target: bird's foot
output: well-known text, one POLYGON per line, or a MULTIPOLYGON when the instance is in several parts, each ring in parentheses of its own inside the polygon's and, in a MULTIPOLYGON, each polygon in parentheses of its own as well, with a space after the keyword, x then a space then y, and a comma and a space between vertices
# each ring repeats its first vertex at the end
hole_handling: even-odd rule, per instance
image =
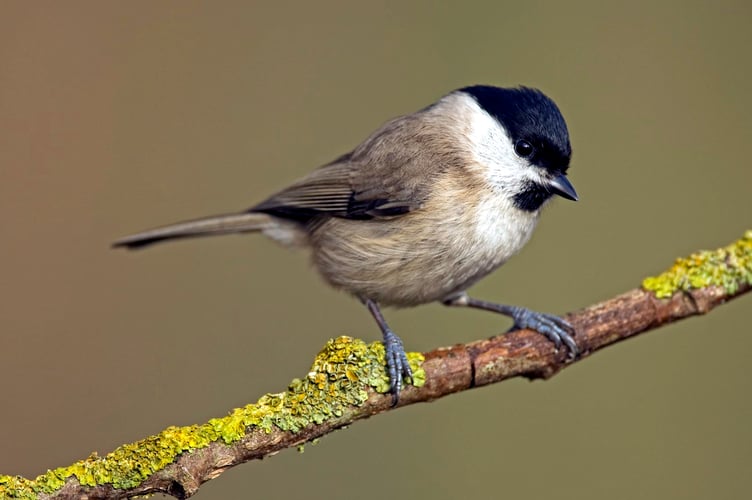
POLYGON ((510 331, 521 329, 531 329, 540 333, 549 339, 553 343, 557 350, 564 344, 568 351, 568 358, 575 359, 580 351, 573 337, 574 329, 571 324, 558 316, 542 313, 519 307, 514 307, 511 315, 514 320, 514 325, 510 331))
POLYGON ((383 343, 385 348, 386 366, 390 384, 390 391, 393 397, 392 406, 396 406, 399 400, 399 395, 403 385, 403 381, 410 380, 412 383, 412 373, 401 339, 394 333, 390 330, 386 329, 383 333, 383 343))

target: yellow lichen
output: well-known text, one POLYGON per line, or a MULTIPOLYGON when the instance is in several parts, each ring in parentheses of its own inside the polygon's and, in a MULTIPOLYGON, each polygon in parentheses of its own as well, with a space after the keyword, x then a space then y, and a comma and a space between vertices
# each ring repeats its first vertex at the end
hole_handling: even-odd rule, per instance
POLYGON ((646 278, 642 283, 643 289, 654 292, 657 298, 668 298, 678 291, 685 291, 713 286, 723 287, 729 295, 735 293, 740 285, 752 285, 752 230, 748 230, 741 239, 726 247, 710 251, 701 251, 684 258, 678 258, 672 268, 658 276, 646 278))
MULTIPOLYGON (((344 336, 329 341, 323 350, 318 354, 310 371, 305 378, 293 380, 285 392, 263 395, 257 403, 233 410, 228 416, 211 420, 205 424, 182 427, 169 427, 158 434, 137 442, 124 445, 103 457, 94 454, 70 466, 54 469, 31 480, 18 476, 0 476, 0 499, 8 498, 35 499, 39 493, 51 493, 62 487, 67 479, 74 475, 82 485, 110 484, 116 488, 132 488, 174 461, 180 454, 205 447, 218 440, 228 444, 236 443, 253 427, 269 433, 275 428, 295 433, 311 423, 320 424, 332 418, 342 416, 348 407, 362 405, 368 397, 368 386, 379 392, 388 392, 389 384, 384 368, 384 347, 379 341, 366 345, 363 341, 344 336)), ((425 380, 425 371, 420 367, 424 357, 419 353, 407 353, 413 373, 413 385, 422 386, 425 380)))

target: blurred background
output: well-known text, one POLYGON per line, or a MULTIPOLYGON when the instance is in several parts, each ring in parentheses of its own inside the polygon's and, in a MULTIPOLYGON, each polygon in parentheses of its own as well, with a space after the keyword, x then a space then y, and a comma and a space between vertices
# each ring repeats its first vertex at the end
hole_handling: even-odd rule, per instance
MULTIPOLYGON (((0 5, 0 361, 0 473, 31 476, 177 425, 200 423, 277 390, 306 373, 315 354, 331 336, 347 334, 371 340, 380 336, 366 310, 356 301, 323 285, 303 253, 285 251, 261 237, 229 237, 183 242, 134 253, 110 250, 108 243, 125 234, 182 219, 244 208, 351 148, 386 119, 421 108, 454 88, 476 83, 536 86, 556 100, 569 124, 574 151, 570 177, 582 201, 553 201, 526 250, 472 290, 476 296, 553 312, 573 311, 634 287, 691 251, 728 244, 752 226, 750 165, 752 8, 748 2, 491 2, 148 2, 135 3, 3 1, 0 5)), ((317 445, 236 467, 203 487, 196 498, 471 498, 475 497, 612 499, 739 498, 747 494, 752 451, 752 401, 749 366, 751 297, 744 297, 705 316, 680 323, 602 351, 546 382, 510 381, 382 415, 323 438, 317 445)), ((385 313, 410 350, 426 350, 506 331, 510 322, 495 315, 430 306, 385 313)))

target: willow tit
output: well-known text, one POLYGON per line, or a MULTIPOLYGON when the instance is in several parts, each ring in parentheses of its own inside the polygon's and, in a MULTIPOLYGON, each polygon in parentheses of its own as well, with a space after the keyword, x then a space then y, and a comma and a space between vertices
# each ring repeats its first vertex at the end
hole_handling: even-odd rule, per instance
POLYGON ((388 121, 352 151, 323 166, 244 212, 208 217, 153 229, 117 240, 115 247, 139 248, 165 240, 232 233, 259 232, 285 245, 311 248, 314 265, 329 284, 362 300, 382 331, 393 400, 395 405, 404 380, 412 377, 401 339, 389 328, 380 310, 380 305, 403 307, 439 301, 446 305, 479 308, 511 316, 515 329, 532 328, 549 338, 558 349, 563 342, 572 357, 578 353, 571 326, 561 318, 518 307, 487 302, 469 297, 466 290, 518 252, 529 240, 544 204, 554 195, 577 201, 576 191, 566 177, 572 153, 566 123, 556 104, 539 90, 524 87, 506 88, 479 85, 457 89, 420 111, 388 121))

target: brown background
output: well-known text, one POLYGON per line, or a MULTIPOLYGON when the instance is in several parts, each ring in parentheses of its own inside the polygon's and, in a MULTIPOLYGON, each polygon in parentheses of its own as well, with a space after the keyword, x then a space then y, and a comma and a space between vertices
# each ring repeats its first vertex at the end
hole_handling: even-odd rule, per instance
MULTIPOLYGON (((665 269, 676 255, 728 243, 752 226, 750 150, 752 13, 748 2, 519 2, 344 2, 41 2, 7 1, 0 3, 0 235, 0 473, 31 476, 156 432, 168 425, 198 423, 278 389, 304 372, 327 337, 342 334, 378 339, 376 327, 358 302, 324 287, 302 253, 286 252, 260 237, 230 237, 176 244, 132 254, 107 248, 113 238, 157 224, 245 207, 350 148, 386 119, 422 107, 453 88, 479 82, 540 86, 558 102, 570 126, 575 154, 570 177, 581 196, 579 204, 558 200, 549 207, 535 238, 520 256, 473 289, 476 295, 554 312, 576 309, 638 285, 644 275, 665 269)), ((246 464, 205 486, 198 498, 565 498, 596 499, 739 498, 748 494, 752 438, 750 297, 745 297, 703 318, 695 319, 602 352, 547 382, 513 381, 390 413, 329 436, 300 454, 289 450, 267 461, 246 464)), ((434 305, 386 314, 410 350, 421 350, 492 335, 509 327, 506 320, 478 312, 449 310, 434 305)))

